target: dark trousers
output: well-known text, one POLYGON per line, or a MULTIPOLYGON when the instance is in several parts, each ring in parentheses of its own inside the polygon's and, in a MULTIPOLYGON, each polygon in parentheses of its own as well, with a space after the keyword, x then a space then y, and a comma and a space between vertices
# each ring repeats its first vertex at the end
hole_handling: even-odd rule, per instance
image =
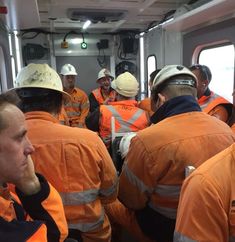
POLYGON ((153 209, 148 206, 145 207, 145 208, 141 210, 137 210, 135 214, 139 225, 144 234, 150 238, 157 241, 158 242, 171 242, 173 241, 173 237, 175 226, 176 220, 174 219, 170 219, 153 210, 153 209))
POLYGON ((67 240, 65 240, 65 242, 69 241, 68 242, 72 241, 70 242, 76 241, 81 242, 83 241, 81 235, 80 231, 76 229, 69 229, 69 232, 67 240))

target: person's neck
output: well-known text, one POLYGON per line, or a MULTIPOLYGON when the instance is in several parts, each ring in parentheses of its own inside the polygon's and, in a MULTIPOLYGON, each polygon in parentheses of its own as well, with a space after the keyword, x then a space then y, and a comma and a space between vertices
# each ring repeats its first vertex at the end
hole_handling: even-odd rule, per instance
POLYGON ((72 93, 74 88, 70 88, 68 89, 64 88, 64 91, 70 94, 72 93))
POLYGON ((110 91, 110 89, 101 89, 102 94, 105 95, 109 95, 110 91))

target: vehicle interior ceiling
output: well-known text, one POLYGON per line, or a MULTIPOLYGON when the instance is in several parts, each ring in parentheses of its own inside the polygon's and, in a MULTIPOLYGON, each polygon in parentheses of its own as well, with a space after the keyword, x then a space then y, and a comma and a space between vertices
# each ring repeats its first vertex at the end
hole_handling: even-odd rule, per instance
MULTIPOLYGON (((212 18, 217 17, 206 13, 208 9, 203 6, 226 5, 226 14, 234 10, 231 5, 235 6, 235 0, 89 0, 85 1, 81 0, 12 0, 0 0, 0 6, 7 6, 7 14, 0 14, 0 20, 6 24, 9 34, 15 30, 20 31, 17 35, 21 37, 21 45, 28 47, 27 43, 37 44, 33 56, 26 50, 27 58, 24 58, 24 48, 22 52, 23 59, 45 60, 53 66, 59 68, 64 60, 63 56, 70 58, 80 56, 88 56, 85 52, 77 48, 77 44, 70 44, 68 49, 66 45, 66 38, 70 39, 78 34, 84 39, 94 36, 100 35, 93 38, 108 40, 112 38, 114 47, 114 38, 119 38, 119 43, 124 45, 124 41, 120 41, 123 36, 137 40, 141 33, 148 33, 149 30, 170 20, 169 25, 164 23, 164 28, 167 30, 173 26, 173 31, 184 31, 191 27, 204 18, 214 21, 212 18), (185 19, 178 23, 177 20, 186 15, 190 15, 191 13, 195 15, 193 21, 191 18, 185 19), (88 20, 92 21, 90 26, 84 30, 83 25, 88 20), (203 16, 199 17, 193 13, 203 11, 203 16), (52 56, 57 59, 53 62, 52 56), (50 53, 52 48, 55 53, 50 53), (48 39, 47 33, 50 37, 50 41, 48 39), (41 41, 39 37, 45 38, 41 41)), ((97 56, 97 43, 93 42, 87 49, 89 55, 97 56)), ((138 52, 134 48, 130 55, 136 68, 138 59, 138 52)), ((110 45, 105 54, 110 57, 113 53, 112 45, 110 45)), ((118 59, 117 64, 121 60, 129 60, 115 53, 114 57, 118 59)), ((105 55, 101 53, 97 58, 103 60, 105 55)), ((218 17, 225 10, 223 9, 217 11, 218 17)), ((116 66, 111 71, 117 75, 116 66)), ((86 91, 89 92, 92 87, 88 86, 86 91)), ((100 42, 100 44, 106 46, 107 43, 100 42)), ((111 65, 109 59, 107 66, 111 65)), ((129 48, 129 43, 127 38, 127 45, 129 48)), ((24 61, 25 66, 28 62, 24 61)))
POLYGON ((107 34, 116 34, 124 32, 130 32, 141 33, 173 17, 194 9, 202 5, 211 1, 212 0, 137 0, 89 0, 85 1, 81 0, 24 0, 20 1, 14 0, 10 1, 4 0, 0 0, 0 4, 7 6, 9 13, 5 16, 0 16, 0 18, 6 18, 8 25, 11 29, 26 30, 34 29, 36 31, 49 31, 66 33, 67 30, 77 32, 107 34), (91 25, 85 31, 81 30, 86 20, 91 20, 91 25), (28 6, 28 8, 22 8, 22 6, 28 6), (27 9, 31 9, 30 13, 27 9))

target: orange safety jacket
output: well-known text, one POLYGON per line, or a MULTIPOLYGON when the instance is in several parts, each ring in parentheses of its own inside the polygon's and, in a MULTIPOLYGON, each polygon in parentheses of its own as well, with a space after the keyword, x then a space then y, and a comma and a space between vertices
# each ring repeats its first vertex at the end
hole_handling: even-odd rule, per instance
POLYGON ((115 119, 115 132, 136 132, 145 128, 149 126, 149 121, 147 113, 143 110, 137 107, 137 101, 133 100, 127 100, 123 101, 111 102, 110 105, 100 105, 100 115, 99 134, 106 146, 109 147, 111 142, 111 121, 112 115, 115 119))
POLYGON ((235 171, 235 144, 234 144, 212 158, 208 160, 189 176, 185 181, 183 185, 180 200, 174 237, 174 242, 188 242, 205 241, 222 242, 235 241, 235 179, 234 175, 235 171))
POLYGON ((144 209, 147 205, 154 213, 154 211, 169 219, 175 219, 177 210, 180 192, 182 183, 185 177, 185 167, 190 166, 197 167, 209 158, 231 145, 235 141, 235 137, 230 127, 224 123, 202 112, 194 111, 171 116, 164 119, 158 123, 138 132, 132 141, 119 181, 119 198, 129 209, 139 210, 144 209))
POLYGON ((231 127, 231 128, 235 134, 235 122, 231 127))
POLYGON ((0 187, 0 240, 12 242, 18 241, 37 242, 63 242, 67 236, 68 230, 61 199, 56 190, 40 175, 37 175, 41 184, 41 190, 36 194, 29 196, 24 195, 23 193, 16 189, 17 194, 10 192, 9 187, 0 187))
POLYGON ((87 96, 85 92, 78 88, 74 88, 71 94, 70 92, 71 99, 66 99, 64 102, 64 108, 66 112, 69 119, 70 125, 70 126, 75 127, 85 128, 85 119, 89 112, 89 101, 87 96))
POLYGON ((229 101, 218 95, 210 91, 212 93, 208 96, 202 96, 198 101, 199 104, 202 110, 206 113, 213 116, 216 116, 216 112, 221 117, 220 119, 225 122, 227 122, 231 115, 233 106, 229 101))
MULTIPOLYGON (((100 87, 92 91, 92 93, 98 102, 99 104, 100 105, 104 103, 105 99, 102 94, 102 93, 101 89, 102 90, 100 87)), ((111 90, 109 94, 109 99, 114 101, 116 96, 116 92, 113 90, 111 90)))
MULTIPOLYGON (((70 229, 77 229, 83 234, 91 233, 94 237, 94 241, 108 241, 107 239, 103 240, 100 234, 103 224, 108 223, 109 226, 108 220, 104 213, 103 204, 111 202, 115 200, 117 196, 117 177, 115 168, 106 148, 101 140, 96 133, 86 129, 78 129, 62 125, 51 115, 46 112, 37 112, 35 111, 26 113, 26 120, 28 127, 28 135, 35 149, 32 157, 35 163, 35 169, 45 175, 46 177, 58 191, 61 195, 65 210, 65 213, 68 223, 70 229)), ((106 234, 108 238, 112 235, 107 229, 106 234)))
POLYGON ((154 112, 151 110, 151 100, 150 98, 146 98, 144 99, 140 101, 139 100, 138 107, 148 112, 150 117, 151 116, 152 116, 154 112))

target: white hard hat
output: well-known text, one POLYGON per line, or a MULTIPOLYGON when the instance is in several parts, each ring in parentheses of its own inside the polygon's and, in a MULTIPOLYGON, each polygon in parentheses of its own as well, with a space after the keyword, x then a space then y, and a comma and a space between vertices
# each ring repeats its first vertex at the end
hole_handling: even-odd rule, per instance
POLYGON ((188 80, 180 80, 177 82, 176 80, 175 84, 184 85, 188 85, 196 87, 197 85, 197 79, 195 75, 187 68, 181 65, 167 65, 157 74, 153 81, 152 89, 155 89, 156 91, 157 87, 158 87, 166 81, 168 81, 170 77, 181 75, 186 75, 191 77, 192 79, 192 81, 188 80))
POLYGON ((135 77, 130 73, 129 72, 125 72, 125 73, 120 74, 116 79, 111 82, 111 87, 117 92, 122 95, 126 97, 133 97, 137 95, 139 88, 139 84, 135 77))
POLYGON ((15 87, 10 90, 15 90, 23 88, 38 88, 49 89, 57 91, 65 95, 65 96, 69 96, 70 95, 63 91, 63 88, 60 76, 59 76, 55 70, 51 68, 48 64, 34 64, 32 63, 21 69, 16 78, 16 83, 15 87))
POLYGON ((130 143, 132 138, 137 135, 136 134, 135 132, 131 132, 126 134, 122 137, 122 138, 119 145, 119 150, 121 154, 122 158, 125 158, 129 150, 130 143))
POLYGON ((60 73, 62 75, 77 75, 77 74, 76 70, 74 66, 70 64, 66 64, 62 66, 60 73))
POLYGON ((113 80, 113 77, 108 69, 104 68, 99 71, 97 81, 102 78, 108 76, 112 78, 113 80))

